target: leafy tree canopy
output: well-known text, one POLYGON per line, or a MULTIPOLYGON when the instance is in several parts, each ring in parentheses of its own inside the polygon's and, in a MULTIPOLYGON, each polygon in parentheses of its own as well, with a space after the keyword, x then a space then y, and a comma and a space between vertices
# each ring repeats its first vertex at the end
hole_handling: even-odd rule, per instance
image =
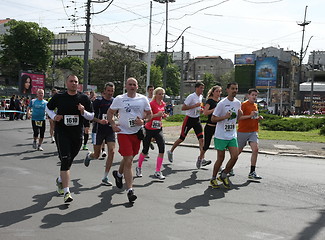
POLYGON ((39 27, 38 23, 11 20, 5 25, 9 27, 6 34, 1 37, 0 42, 2 49, 0 53, 0 62, 3 73, 13 78, 17 78, 18 74, 20 70, 45 71, 50 63, 52 53, 49 45, 51 44, 54 34, 45 27, 39 27))

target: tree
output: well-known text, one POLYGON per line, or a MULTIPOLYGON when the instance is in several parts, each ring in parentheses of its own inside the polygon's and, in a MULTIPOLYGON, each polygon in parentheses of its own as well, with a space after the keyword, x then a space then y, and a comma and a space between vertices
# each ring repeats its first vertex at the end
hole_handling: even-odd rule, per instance
POLYGON ((12 20, 5 25, 10 27, 5 34, 1 37, 0 42, 2 49, 0 52, 0 63, 3 74, 8 76, 14 79, 18 79, 18 74, 20 70, 30 70, 40 72, 45 72, 50 63, 52 54, 50 47, 50 43, 55 35, 45 27, 39 27, 38 23, 12 20))
POLYGON ((213 74, 209 73, 204 73, 203 79, 202 83, 205 85, 203 94, 204 98, 206 96, 208 91, 209 91, 209 89, 215 85, 216 85, 215 79, 213 74))
POLYGON ((99 57, 95 59, 91 62, 90 67, 91 84, 97 85, 98 89, 102 89, 105 83, 110 81, 115 84, 115 93, 121 95, 124 84, 124 72, 126 69, 126 78, 130 77, 134 77, 138 80, 139 88, 139 93, 145 93, 146 89, 145 85, 146 65, 145 63, 139 60, 137 54, 129 49, 123 46, 104 44, 102 50, 98 52, 99 57))
POLYGON ((234 82, 235 80, 235 69, 232 69, 232 70, 226 73, 220 77, 220 87, 221 85, 223 89, 226 89, 227 84, 231 82, 234 82))
POLYGON ((150 85, 152 85, 156 88, 157 87, 162 87, 163 85, 162 79, 163 75, 163 73, 160 67, 155 65, 151 65, 150 74, 150 85))
POLYGON ((57 60, 55 64, 57 68, 65 69, 67 70, 71 70, 73 73, 74 74, 78 76, 78 79, 83 79, 83 69, 84 61, 82 58, 74 56, 67 56, 67 57, 57 60))

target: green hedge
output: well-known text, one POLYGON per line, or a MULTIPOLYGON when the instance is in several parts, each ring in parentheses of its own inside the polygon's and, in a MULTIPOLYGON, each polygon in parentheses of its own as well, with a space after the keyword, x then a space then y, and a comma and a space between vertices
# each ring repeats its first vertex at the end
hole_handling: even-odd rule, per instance
POLYGON ((309 131, 314 129, 318 129, 325 125, 325 118, 291 118, 271 119, 265 118, 265 120, 261 121, 260 122, 261 127, 266 130, 277 131, 309 131))
MULTIPOLYGON (((166 118, 166 121, 173 122, 183 122, 183 121, 185 117, 185 115, 181 114, 175 114, 177 115, 168 116, 170 117, 166 118)), ((202 114, 200 116, 201 122, 205 123, 206 122, 207 122, 208 117, 202 114)))

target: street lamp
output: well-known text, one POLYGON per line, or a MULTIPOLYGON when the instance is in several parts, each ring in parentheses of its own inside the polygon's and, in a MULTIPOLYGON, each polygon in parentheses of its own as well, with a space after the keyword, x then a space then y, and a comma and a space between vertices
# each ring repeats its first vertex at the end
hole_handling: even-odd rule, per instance
POLYGON ((174 2, 177 0, 153 0, 156 2, 166 4, 166 25, 165 42, 165 57, 164 61, 163 78, 163 88, 166 89, 166 84, 167 74, 166 70, 168 61, 167 51, 168 33, 168 3, 170 2, 174 2))

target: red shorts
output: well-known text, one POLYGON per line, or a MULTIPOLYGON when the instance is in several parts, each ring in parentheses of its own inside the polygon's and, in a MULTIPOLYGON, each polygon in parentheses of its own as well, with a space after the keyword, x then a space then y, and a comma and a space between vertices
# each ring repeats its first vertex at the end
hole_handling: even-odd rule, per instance
POLYGON ((122 155, 120 156, 134 156, 138 154, 140 147, 141 140, 139 140, 136 134, 117 134, 118 144, 119 144, 119 148, 118 152, 122 155))

